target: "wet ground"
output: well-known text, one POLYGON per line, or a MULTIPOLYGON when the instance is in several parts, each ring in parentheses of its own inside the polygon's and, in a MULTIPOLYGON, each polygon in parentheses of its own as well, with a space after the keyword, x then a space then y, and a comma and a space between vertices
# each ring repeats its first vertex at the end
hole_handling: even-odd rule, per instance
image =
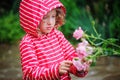
POLYGON ((12 45, 0 44, 0 80, 21 80, 21 76, 20 63, 19 52, 18 45, 12 45))
MULTIPOLYGON (((22 73, 21 75, 20 61, 19 54, 19 50, 18 45, 12 45, 0 44, 0 80, 22 80, 21 77, 22 73)), ((116 56, 118 57, 115 56, 113 57, 102 57, 97 60, 96 66, 90 68, 89 72, 87 76, 83 78, 78 78, 72 75, 71 75, 73 80, 120 80, 120 57, 116 56)))

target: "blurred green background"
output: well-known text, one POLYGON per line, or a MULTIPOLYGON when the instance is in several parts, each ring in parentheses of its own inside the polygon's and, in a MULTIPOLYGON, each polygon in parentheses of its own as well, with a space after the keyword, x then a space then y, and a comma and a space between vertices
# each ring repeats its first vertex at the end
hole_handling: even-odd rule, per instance
MULTIPOLYGON (((61 1, 65 6, 67 11, 66 18, 66 22, 63 26, 59 28, 64 34, 67 39, 73 44, 77 43, 76 42, 76 41, 72 36, 72 32, 73 34, 74 30, 80 26, 81 26, 83 30, 84 30, 89 34, 95 34, 92 27, 92 21, 95 21, 95 27, 104 39, 112 38, 116 38, 117 39, 116 44, 119 45, 120 45, 120 8, 120 1, 118 0, 61 0, 61 1)), ((21 39, 24 35, 25 33, 21 28, 19 22, 19 4, 21 0, 1 0, 0 5, 0 80, 21 80, 21 78, 22 74, 20 66, 21 66, 20 59, 19 51, 19 47, 18 45, 21 39)), ((101 78, 104 78, 105 76, 112 75, 112 76, 113 80, 118 80, 120 80, 115 78, 117 76, 113 77, 113 75, 120 73, 120 58, 119 56, 115 57, 111 57, 107 56, 109 57, 104 57, 101 59, 99 59, 97 65, 99 65, 91 69, 87 77, 83 79, 80 78, 80 80, 102 80, 101 78), (101 79, 98 79, 98 75, 100 78, 101 79)), ((110 76, 110 78, 108 80, 112 80, 110 76)), ((119 74, 118 77, 119 78, 120 75, 119 74)), ((73 80, 77 80, 79 79, 75 79, 73 80)), ((108 79, 104 79, 105 80, 107 80, 108 79)))
MULTIPOLYGON (((102 37, 106 39, 109 38, 114 38, 118 39, 116 43, 116 44, 120 44, 120 8, 120 1, 118 0, 61 0, 61 2, 65 5, 67 12, 66 18, 66 22, 60 29, 65 35, 67 39, 73 43, 75 42, 72 36, 73 31, 80 26, 84 29, 83 30, 87 31, 88 34, 94 34, 94 31, 93 31, 91 22, 94 20, 96 24, 95 26, 97 30, 101 35, 102 37)), ((5 43, 9 44, 13 44, 19 41, 25 33, 24 32, 21 28, 19 22, 19 4, 20 0, 1 0, 0 5, 0 44, 5 43)))

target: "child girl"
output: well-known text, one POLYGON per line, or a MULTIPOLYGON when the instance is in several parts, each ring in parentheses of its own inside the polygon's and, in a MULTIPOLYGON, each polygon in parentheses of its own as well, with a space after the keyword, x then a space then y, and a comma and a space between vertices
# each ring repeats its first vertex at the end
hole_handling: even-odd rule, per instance
POLYGON ((23 38, 20 44, 20 48, 21 60, 23 75, 23 80, 71 80, 69 73, 71 73, 79 77, 84 77, 87 73, 88 72, 87 70, 77 71, 76 67, 73 65, 72 60, 75 57, 77 57, 76 53, 73 47, 72 46, 66 39, 62 33, 63 32, 58 31, 57 28, 62 25, 63 25, 64 21, 65 13, 65 9, 62 3, 57 0, 22 0, 20 4, 20 24, 26 33, 26 34, 23 38))

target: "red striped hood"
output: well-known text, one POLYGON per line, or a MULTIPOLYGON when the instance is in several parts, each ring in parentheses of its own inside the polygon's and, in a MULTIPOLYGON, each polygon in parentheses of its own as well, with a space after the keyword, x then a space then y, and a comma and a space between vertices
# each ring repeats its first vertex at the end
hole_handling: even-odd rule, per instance
POLYGON ((22 28, 23 28, 26 33, 31 34, 35 36, 36 36, 38 35, 37 30, 37 28, 44 15, 45 15, 50 11, 55 8, 59 7, 63 7, 62 8, 65 12, 65 9, 62 3, 58 0, 22 0, 20 4, 20 11, 19 9, 20 15, 20 24, 22 28))

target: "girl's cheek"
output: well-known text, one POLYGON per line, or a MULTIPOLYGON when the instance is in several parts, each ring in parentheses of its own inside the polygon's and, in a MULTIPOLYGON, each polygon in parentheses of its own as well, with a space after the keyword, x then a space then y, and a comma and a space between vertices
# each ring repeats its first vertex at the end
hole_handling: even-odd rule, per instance
POLYGON ((42 21, 42 25, 46 26, 44 25, 46 25, 46 21, 42 21))
POLYGON ((45 23, 47 21, 43 20, 42 23, 45 23))

